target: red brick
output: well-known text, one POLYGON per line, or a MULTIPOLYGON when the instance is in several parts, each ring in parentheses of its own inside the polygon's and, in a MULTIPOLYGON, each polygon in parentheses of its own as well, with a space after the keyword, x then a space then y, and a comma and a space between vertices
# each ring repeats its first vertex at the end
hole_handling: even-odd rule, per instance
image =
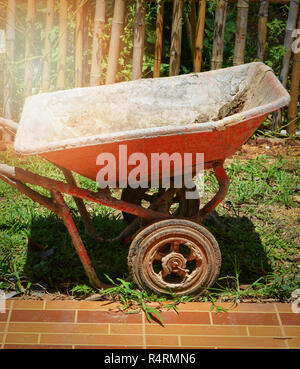
POLYGON ((6 322, 8 318, 8 311, 7 309, 5 313, 0 313, 0 322, 6 322))
POLYGON ((250 337, 251 336, 282 336, 282 332, 280 326, 249 326, 248 328, 250 337))
POLYGON ((46 301, 45 309, 48 310, 62 310, 95 310, 99 311, 117 310, 121 303, 117 303, 109 301, 92 301, 72 300, 68 300, 64 301, 60 300, 52 300, 50 301, 46 301))
MULTIPOLYGON (((177 349, 177 350, 179 349, 183 349, 183 347, 175 346, 161 346, 163 347, 155 346, 146 346, 146 349, 151 350, 166 350, 171 349, 169 350, 177 349)), ((195 349, 194 346, 193 349, 195 349)), ((198 350, 198 347, 197 348, 198 350)))
POLYGON ((77 322, 80 323, 136 323, 142 323, 142 315, 140 314, 127 314, 120 312, 95 311, 78 311, 77 322))
POLYGON ((274 304, 276 305, 278 312, 283 313, 291 313, 292 311, 292 304, 290 303, 278 303, 274 304))
POLYGON ((111 346, 113 345, 107 346, 99 346, 81 345, 75 345, 74 349, 141 349, 144 347, 140 346, 111 346))
POLYGON ((4 344, 4 349, 72 349, 72 346, 70 345, 30 345, 12 344, 6 344, 5 346, 4 344))
POLYGON ((100 324, 92 323, 94 324, 86 323, 82 323, 78 324, 72 323, 63 323, 45 322, 39 323, 41 322, 29 322, 25 323, 17 322, 11 322, 8 328, 8 332, 45 333, 55 333, 59 334, 68 333, 82 333, 91 334, 95 333, 106 334, 108 333, 108 324, 100 324))
POLYGON ((238 336, 248 336, 247 331, 245 326, 236 326, 238 325, 231 326, 227 326, 223 325, 219 326, 215 325, 202 325, 188 324, 168 325, 164 326, 158 325, 154 325, 148 324, 150 325, 146 325, 146 334, 151 335, 204 335, 202 336, 214 335, 223 336, 221 335, 238 336))
POLYGON ((279 325, 278 319, 276 314, 270 313, 246 313, 224 312, 217 313, 219 314, 212 313, 213 324, 219 324, 242 325, 279 325))
MULTIPOLYGON (((214 307, 221 307, 225 309, 229 312, 254 312, 258 313, 267 312, 276 312, 274 303, 241 303, 237 304, 221 302, 217 302, 214 307)), ((211 311, 212 303, 189 302, 190 303, 182 303, 178 305, 179 311, 189 311, 194 312, 199 311, 206 312, 211 311)), ((215 312, 215 309, 212 311, 215 312)))
POLYGON ((292 338, 288 340, 288 344, 289 348, 300 349, 300 336, 296 337, 292 337, 292 338))
MULTIPOLYGON (((161 316, 165 324, 210 324, 209 312, 181 312, 178 314, 175 312, 161 312, 161 316)), ((158 318, 157 317, 152 315, 153 321, 152 325, 155 322, 161 324, 158 318)))
POLYGON ((17 333, 8 333, 6 337, 5 343, 24 344, 37 344, 38 342, 38 334, 17 333))
POLYGON ((181 342, 182 346, 186 347, 188 346, 196 348, 199 347, 210 346, 211 348, 215 347, 219 347, 221 348, 226 347, 235 348, 239 347, 240 348, 285 348, 285 342, 282 340, 273 339, 270 337, 228 337, 196 336, 181 336, 181 342))
POLYGON ((28 310, 26 309, 33 310, 38 310, 38 309, 42 310, 43 308, 44 301, 40 300, 14 300, 13 303, 13 310, 28 310))
POLYGON ((154 335, 147 335, 146 338, 146 342, 147 346, 160 346, 158 347, 167 346, 172 346, 177 347, 179 346, 178 337, 179 336, 161 335, 158 336, 154 335))
POLYGON ((135 346, 139 344, 142 345, 142 335, 133 335, 127 336, 92 334, 45 334, 41 333, 40 344, 62 344, 87 345, 116 346, 135 346))
POLYGON ((74 322, 75 316, 75 311, 68 311, 56 310, 58 311, 50 310, 16 310, 12 312, 11 319, 12 322, 74 322))
MULTIPOLYGON (((281 321, 283 325, 298 325, 300 326, 300 313, 280 313, 280 315, 281 321)), ((300 327, 299 328, 300 331, 300 327)))
POLYGON ((298 326, 284 326, 284 331, 287 336, 300 336, 300 327, 298 326))

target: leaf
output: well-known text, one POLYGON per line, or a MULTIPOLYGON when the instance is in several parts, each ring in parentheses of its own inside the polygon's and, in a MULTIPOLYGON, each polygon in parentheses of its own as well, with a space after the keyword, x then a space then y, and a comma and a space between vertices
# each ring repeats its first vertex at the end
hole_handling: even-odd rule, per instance
POLYGON ((177 314, 179 313, 178 307, 174 304, 166 304, 165 306, 168 310, 173 309, 174 309, 177 314))
POLYGON ((164 322, 159 311, 156 309, 152 307, 147 307, 147 309, 146 316, 149 311, 152 314, 156 315, 164 327, 164 322))
POLYGON ((139 310, 134 310, 132 311, 126 311, 123 313, 128 314, 138 314, 139 312, 139 310))
POLYGON ((218 314, 220 312, 226 312, 229 310, 220 306, 216 306, 216 310, 215 314, 218 314))
POLYGON ((116 284, 108 275, 104 274, 105 276, 112 284, 116 286, 116 284))

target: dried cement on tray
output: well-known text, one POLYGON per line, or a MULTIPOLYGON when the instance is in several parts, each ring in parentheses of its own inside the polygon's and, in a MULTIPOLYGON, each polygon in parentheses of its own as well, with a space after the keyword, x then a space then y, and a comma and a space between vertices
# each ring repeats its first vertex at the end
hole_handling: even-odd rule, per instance
POLYGON ((247 73, 247 69, 243 69, 238 73, 227 73, 217 74, 210 77, 199 74, 194 74, 156 79, 144 79, 132 82, 126 82, 105 86, 82 88, 41 94, 30 97, 26 100, 21 120, 31 127, 30 131, 37 139, 41 139, 44 143, 58 141, 70 138, 81 137, 153 127, 172 125, 183 125, 195 122, 206 122, 218 119, 218 113, 221 107, 231 102, 237 94, 244 90, 247 73))
POLYGON ((77 88, 69 90, 38 94, 26 99, 16 140, 17 148, 21 151, 29 152, 32 147, 44 147, 48 145, 71 139, 79 139, 108 134, 140 129, 168 126, 182 126, 195 123, 201 123, 220 120, 235 113, 244 111, 272 98, 272 91, 262 90, 259 86, 269 68, 261 63, 251 63, 236 67, 223 69, 209 72, 152 79, 145 79, 95 87, 77 88))

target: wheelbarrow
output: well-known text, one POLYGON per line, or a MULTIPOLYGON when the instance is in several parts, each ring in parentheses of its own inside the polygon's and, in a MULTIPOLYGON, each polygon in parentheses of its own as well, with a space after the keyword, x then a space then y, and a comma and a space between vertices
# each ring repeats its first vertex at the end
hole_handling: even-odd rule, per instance
POLYGON ((221 253, 216 239, 201 223, 226 196, 229 186, 229 179, 223 167, 225 159, 233 155, 263 122, 270 113, 283 107, 289 103, 290 97, 270 68, 258 62, 218 70, 156 79, 144 79, 103 86, 80 88, 36 95, 26 99, 19 124, 0 118, 3 127, 16 133, 14 148, 16 152, 25 155, 37 154, 59 167, 65 175, 66 182, 54 180, 23 169, 0 164, 0 178, 37 202, 53 211, 62 218, 91 284, 99 289, 108 287, 97 276, 81 238, 64 200, 63 194, 73 196, 89 234, 99 243, 105 242, 96 232, 83 200, 107 206, 122 212, 127 225, 121 234, 110 242, 132 238, 128 256, 128 266, 131 277, 139 288, 158 294, 197 295, 216 281, 221 267, 221 253), (176 186, 176 179, 186 173, 195 176, 201 160, 204 168, 213 170, 220 187, 211 200, 202 206, 198 197, 189 197, 192 187, 176 186), (187 164, 182 160, 173 160, 168 172, 163 165, 144 165, 152 159, 153 154, 171 156, 175 153, 180 158, 188 153, 191 159, 187 164), (77 187, 72 171, 98 182, 98 192, 77 187), (136 164, 141 156, 139 175, 133 176, 129 187, 129 164, 136 164), (27 184, 40 186, 48 190, 51 195, 45 196, 31 189, 27 184), (121 199, 111 196, 110 188, 122 188, 121 199), (107 168, 107 177, 98 174, 111 159, 113 164, 107 168), (151 189, 155 177, 156 190, 151 189), (162 186, 168 178, 170 184, 162 186))

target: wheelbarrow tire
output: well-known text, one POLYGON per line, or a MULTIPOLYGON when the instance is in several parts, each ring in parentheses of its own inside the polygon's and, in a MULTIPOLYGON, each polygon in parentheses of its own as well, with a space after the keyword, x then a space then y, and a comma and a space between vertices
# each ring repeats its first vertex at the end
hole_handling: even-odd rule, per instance
MULTIPOLYGON (((169 211, 170 215, 183 217, 186 218, 191 218, 195 216, 199 210, 200 204, 200 199, 186 199, 185 195, 187 190, 183 188, 177 193, 178 200, 174 199, 174 203, 178 202, 179 206, 174 214, 171 214, 170 208, 169 211)), ((145 194, 150 188, 142 188, 134 189, 130 188, 126 188, 122 190, 121 200, 138 205, 143 205, 142 201, 145 194)), ((122 213, 125 221, 128 225, 137 217, 132 214, 123 211, 122 213)))
POLYGON ((128 257, 128 266, 131 277, 139 288, 157 294, 165 294, 176 293, 177 296, 190 295, 199 295, 208 287, 212 286, 218 277, 221 265, 221 253, 217 242, 213 236, 207 229, 200 225, 191 221, 183 219, 167 219, 150 224, 139 232, 135 237, 130 247, 128 257))

